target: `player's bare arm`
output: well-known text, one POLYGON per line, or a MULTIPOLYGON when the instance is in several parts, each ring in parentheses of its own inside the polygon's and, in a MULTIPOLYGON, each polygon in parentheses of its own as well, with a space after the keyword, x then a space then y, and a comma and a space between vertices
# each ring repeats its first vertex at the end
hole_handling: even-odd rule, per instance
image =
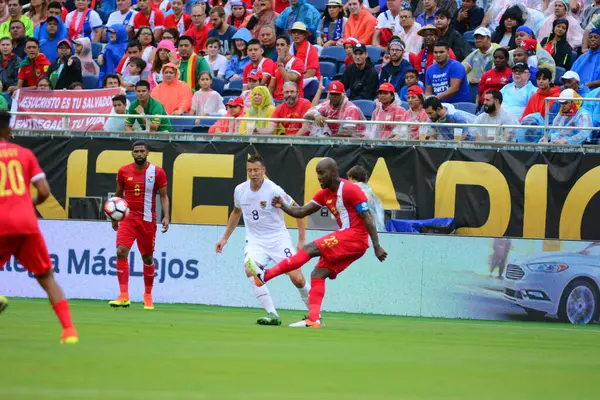
POLYGON ((321 209, 321 207, 312 201, 300 207, 295 204, 291 206, 286 206, 280 196, 275 196, 272 201, 272 206, 275 207, 280 208, 287 214, 295 218, 300 219, 312 214, 321 209))
POLYGON ((41 204, 48 198, 50 194, 50 190, 48 182, 46 178, 41 178, 32 183, 37 191, 37 196, 32 199, 35 205, 41 204))
POLYGON ((240 208, 234 207, 229 217, 227 225, 225 232, 223 236, 216 246, 216 253, 221 253, 227 242, 229 238, 239 223, 240 219, 242 215, 242 211, 240 208))
MULTIPOLYGON (((115 197, 123 198, 123 188, 117 181, 117 184, 115 192, 115 197)), ((112 222, 112 227, 114 231, 117 231, 118 230, 119 222, 115 220, 111 220, 112 222)))
POLYGON ((372 242, 375 254, 379 261, 383 262, 387 256, 387 252, 380 246, 379 242, 378 233, 370 211, 365 211, 359 214, 363 219, 366 225, 366 227, 372 242))
MULTIPOLYGON (((301 218, 297 218, 298 236, 297 250, 300 251, 300 249, 304 248, 306 244, 306 222, 301 218)), ((296 204, 295 202, 294 205, 296 204)))
POLYGON ((160 200, 163 214, 162 225, 162 232, 164 233, 168 231, 170 220, 170 202, 167 193, 167 188, 166 186, 159 189, 160 200))

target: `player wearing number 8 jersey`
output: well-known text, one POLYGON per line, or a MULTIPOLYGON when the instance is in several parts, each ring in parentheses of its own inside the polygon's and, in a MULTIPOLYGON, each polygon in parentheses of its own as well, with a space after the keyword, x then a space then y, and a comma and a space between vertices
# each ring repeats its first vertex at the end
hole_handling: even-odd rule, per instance
MULTIPOLYGON (((17 145, 7 142, 11 132, 9 125, 10 115, 5 111, 0 111, 0 209, 4 213, 0 225, 0 270, 13 254, 18 262, 28 271, 33 274, 40 285, 46 292, 50 302, 63 328, 61 343, 66 344, 74 344, 78 342, 78 335, 72 323, 68 303, 62 290, 54 278, 53 274, 52 265, 44 239, 39 229, 34 205, 41 204, 50 196, 49 186, 44 173, 41 169, 36 158, 31 151, 17 145), (30 183, 37 189, 37 198, 32 200, 30 189, 30 183)), ((0 312, 6 308, 7 302, 5 298, 0 295, 0 312)))
POLYGON ((317 164, 316 170, 318 179, 322 189, 314 196, 312 201, 301 207, 287 205, 280 196, 275 196, 272 201, 273 206, 280 208, 293 217, 302 218, 319 210, 325 205, 335 217, 340 230, 324 236, 307 245, 295 255, 284 260, 270 269, 264 269, 257 260, 249 259, 248 266, 255 277, 257 287, 280 275, 298 269, 313 257, 321 256, 311 275, 311 289, 309 293, 309 316, 302 321, 289 325, 293 327, 321 328, 320 311, 325 291, 325 278, 334 279, 351 264, 363 256, 368 247, 368 236, 371 237, 376 257, 381 261, 385 260, 387 253, 380 245, 376 228, 370 213, 366 196, 358 186, 339 177, 337 164, 332 158, 325 158, 317 164))
MULTIPOLYGON (((216 252, 220 254, 243 214, 246 236, 246 246, 244 251, 246 268, 246 274, 257 298, 268 314, 264 317, 258 319, 257 323, 261 325, 280 325, 281 321, 267 287, 263 285, 257 286, 247 264, 250 259, 267 266, 270 262, 279 262, 295 254, 290 235, 285 225, 282 211, 272 206, 271 199, 276 196, 280 197, 285 204, 292 206, 295 202, 281 188, 273 182, 265 178, 266 171, 263 160, 260 155, 256 154, 250 157, 247 162, 247 172, 249 179, 236 187, 234 193, 234 208, 230 216, 223 238, 216 244, 216 252)), ((304 303, 308 308, 308 292, 304 278, 300 270, 290 271, 289 276, 292 282, 297 288, 304 303)), ((305 227, 303 221, 299 218, 298 223, 299 239, 297 248, 302 248, 305 243, 305 227)))
POLYGON ((130 303, 128 288, 129 274, 129 267, 127 257, 135 240, 144 262, 143 272, 145 289, 144 298, 144 309, 150 310, 154 309, 152 293, 155 271, 153 256, 155 244, 156 228, 156 194, 159 193, 163 215, 162 224, 162 233, 167 232, 169 225, 169 200, 167 194, 167 178, 163 169, 147 161, 149 152, 147 143, 143 141, 138 141, 133 144, 132 154, 135 162, 120 168, 117 175, 117 188, 114 196, 124 197, 130 208, 130 215, 120 223, 113 221, 113 229, 117 231, 117 274, 120 290, 120 294, 117 299, 109 302, 111 307, 128 307, 130 303))

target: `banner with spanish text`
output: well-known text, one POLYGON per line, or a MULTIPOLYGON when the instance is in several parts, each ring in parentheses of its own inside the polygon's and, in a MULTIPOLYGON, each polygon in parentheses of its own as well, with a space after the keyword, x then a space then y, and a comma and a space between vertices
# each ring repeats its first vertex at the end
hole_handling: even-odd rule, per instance
MULTIPOLYGON (((112 97, 121 93, 119 89, 75 90, 53 90, 43 91, 24 89, 20 89, 16 94, 11 107, 11 112, 36 112, 59 113, 76 113, 109 114, 112 109, 112 97)), ((12 128, 17 129, 35 129, 58 130, 64 129, 64 118, 60 116, 48 116, 18 115, 13 121, 12 128)), ((83 117, 69 117, 69 129, 78 131, 103 130, 106 117, 83 117)))

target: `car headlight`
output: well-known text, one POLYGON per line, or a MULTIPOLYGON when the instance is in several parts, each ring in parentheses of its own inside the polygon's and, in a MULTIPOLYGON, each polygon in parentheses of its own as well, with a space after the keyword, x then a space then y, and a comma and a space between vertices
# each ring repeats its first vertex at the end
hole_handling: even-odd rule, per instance
POLYGON ((556 273, 561 272, 568 269, 568 265, 560 263, 530 263, 532 264, 527 264, 527 268, 532 272, 552 273, 556 273))

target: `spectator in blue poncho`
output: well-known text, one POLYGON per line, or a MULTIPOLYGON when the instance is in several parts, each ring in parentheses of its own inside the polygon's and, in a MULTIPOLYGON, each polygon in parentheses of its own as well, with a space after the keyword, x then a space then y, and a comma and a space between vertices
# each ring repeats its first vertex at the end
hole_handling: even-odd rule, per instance
POLYGON ((61 19, 54 16, 50 16, 36 28, 34 35, 39 41, 40 45, 40 52, 47 56, 50 62, 54 62, 58 58, 57 47, 60 41, 67 38, 67 29, 64 25, 61 19))
POLYGON ((311 34, 309 38, 314 41, 317 36, 317 31, 320 21, 321 16, 318 10, 313 6, 306 3, 306 0, 290 0, 290 6, 283 11, 276 20, 276 27, 281 31, 286 32, 291 29, 295 22, 303 22, 307 27, 311 34))
POLYGON ((127 49, 128 38, 127 27, 122 24, 115 24, 107 29, 107 37, 108 43, 98 58, 98 63, 101 67, 99 79, 100 83, 102 81, 105 75, 113 73, 116 69, 127 49))

